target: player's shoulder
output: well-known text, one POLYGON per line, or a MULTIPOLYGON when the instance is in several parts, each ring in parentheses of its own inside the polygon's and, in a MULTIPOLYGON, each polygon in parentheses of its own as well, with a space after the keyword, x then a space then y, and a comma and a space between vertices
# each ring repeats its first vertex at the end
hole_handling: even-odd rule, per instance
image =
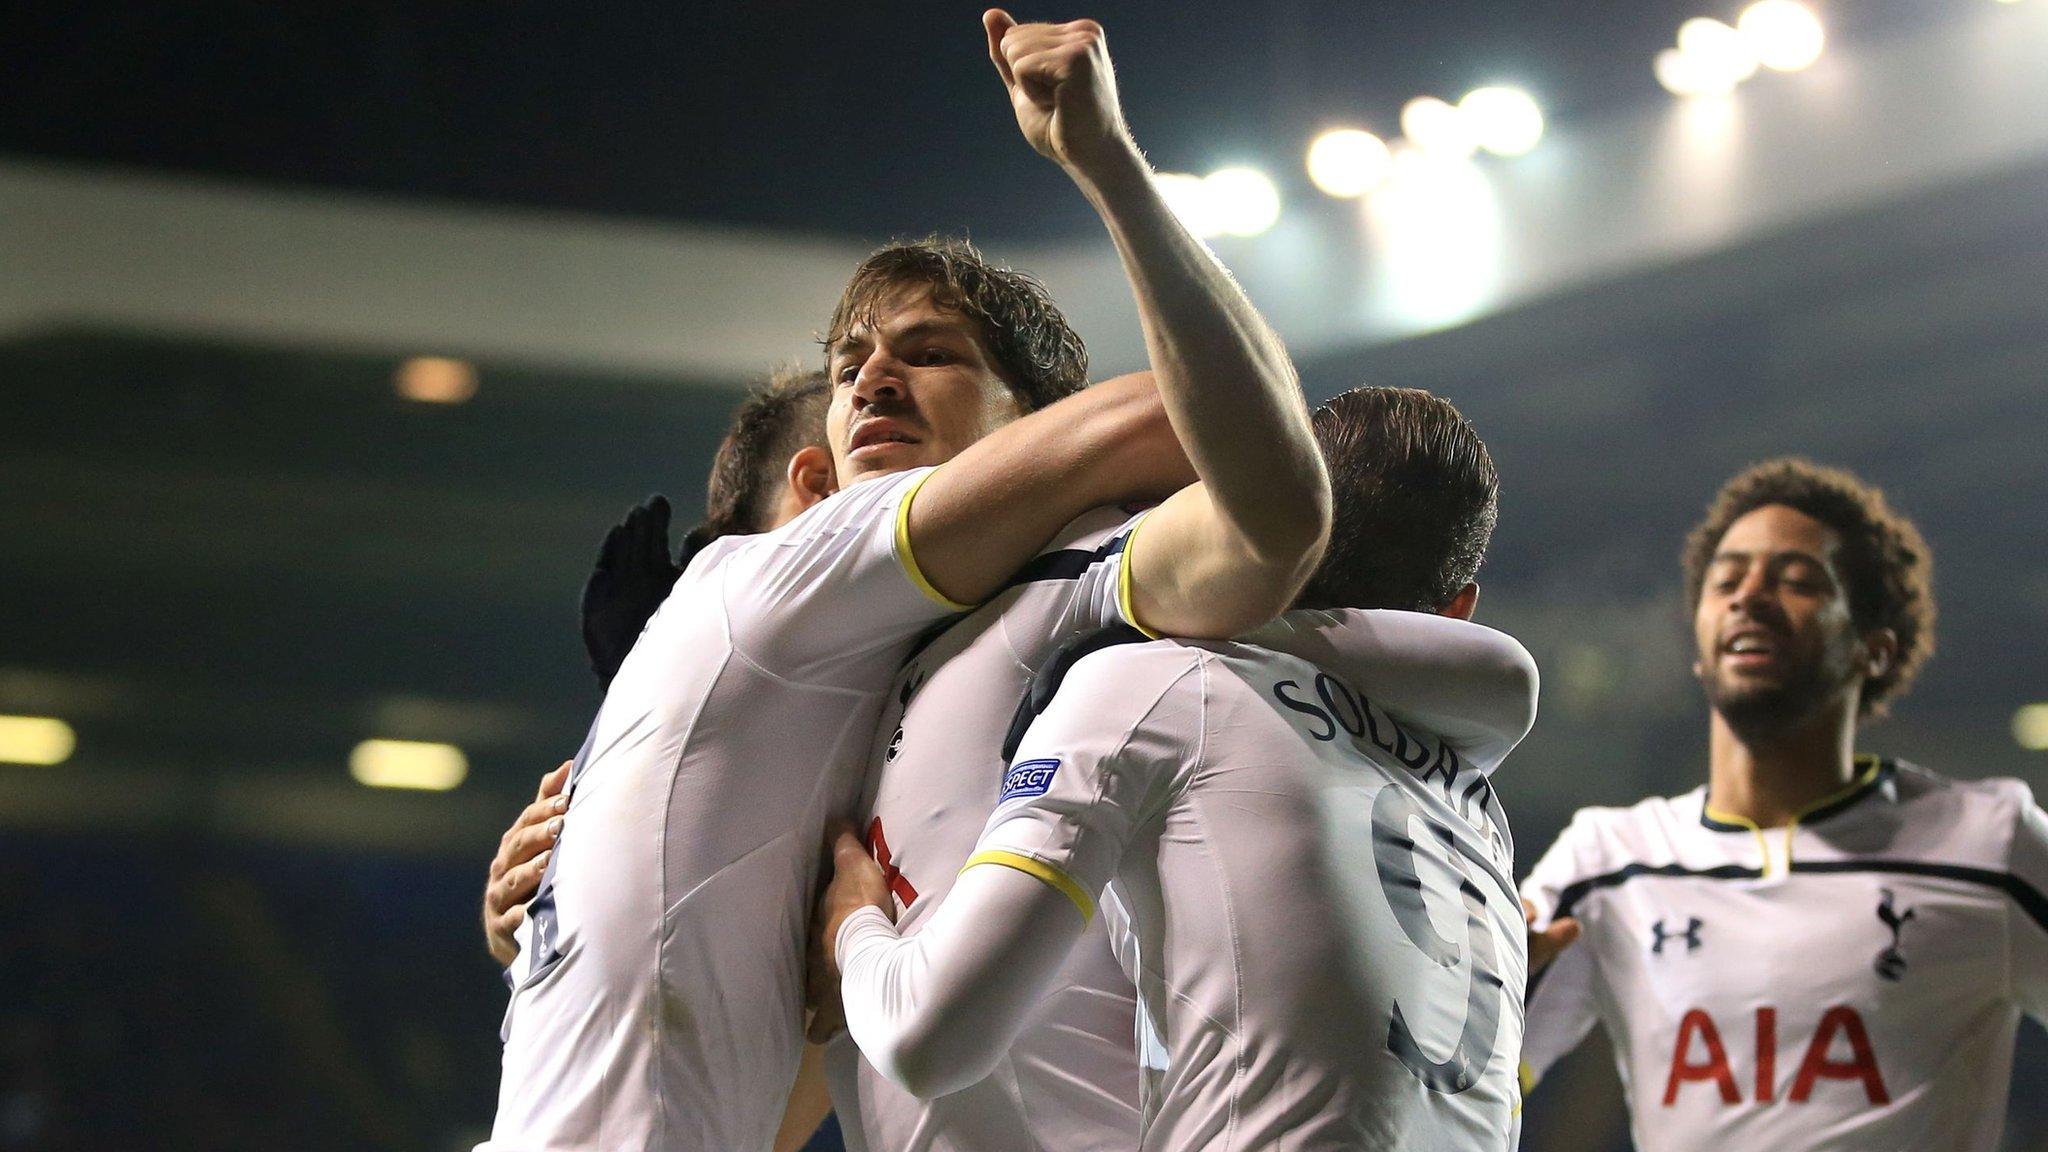
POLYGON ((1594 867, 1606 861, 1621 865, 1663 855, 1660 848, 1671 844, 1686 832, 1699 826, 1704 804, 1703 786, 1676 795, 1647 797, 1625 806, 1588 806, 1577 809, 1558 840, 1583 861, 1594 867))
POLYGON ((1106 723, 1114 717, 1133 724, 1143 719, 1173 687, 1187 680, 1212 654, 1177 641, 1153 639, 1126 624, 1116 624, 1080 635, 1060 646, 1039 668, 1016 712, 1005 745, 1005 758, 1014 755, 1030 725, 1059 702, 1066 708, 1087 706, 1106 723))
POLYGON ((2022 780, 2003 776, 1961 781, 1914 763, 1898 759, 1880 760, 1880 771, 1902 807, 1917 821, 1941 821, 1986 831, 2012 826, 2037 803, 2030 786, 2022 780))

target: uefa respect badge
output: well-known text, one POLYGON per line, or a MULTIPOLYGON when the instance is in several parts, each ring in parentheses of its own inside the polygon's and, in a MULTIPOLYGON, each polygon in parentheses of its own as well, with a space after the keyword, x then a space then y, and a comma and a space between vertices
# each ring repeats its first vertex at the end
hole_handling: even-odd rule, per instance
POLYGON ((1004 778, 999 798, 999 804, 1016 798, 1041 796, 1048 791, 1060 763, 1057 758, 1023 761, 1011 767, 1004 778))

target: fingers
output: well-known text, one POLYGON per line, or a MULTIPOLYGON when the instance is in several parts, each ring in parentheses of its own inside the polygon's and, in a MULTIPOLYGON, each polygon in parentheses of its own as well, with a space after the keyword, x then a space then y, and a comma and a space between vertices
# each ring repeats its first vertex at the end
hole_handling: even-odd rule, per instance
POLYGON ((493 914, 487 910, 484 919, 488 952, 501 967, 510 967, 517 957, 520 949, 514 934, 525 918, 524 906, 520 906, 503 913, 493 914))
MULTIPOLYGON (((525 863, 559 839, 569 799, 566 795, 543 795, 525 808, 503 835, 489 872, 492 882, 498 881, 512 868, 525 863)), ((548 783, 544 777, 542 787, 546 790, 548 783)))
POLYGON ((984 12, 983 23, 987 36, 990 59, 995 65, 1006 87, 1014 87, 1015 79, 1008 59, 1004 51, 1002 42, 1006 34, 1018 25, 1012 16, 1002 9, 991 9, 984 12))
POLYGON ((1573 943, 1580 937, 1582 929, 1578 921, 1573 918, 1564 918, 1554 922, 1543 934, 1554 943, 1553 955, 1573 943))
POLYGON ((621 566, 620 561, 628 547, 628 526, 625 522, 613 526, 608 530, 601 544, 598 558, 594 568, 593 579, 614 572, 621 566))
POLYGON ((1581 926, 1575 918, 1565 917, 1555 920, 1541 931, 1534 930, 1532 925, 1528 940, 1529 971, 1532 977, 1546 967, 1563 951, 1574 943, 1581 935, 1581 926))
POLYGON ((564 789, 573 764, 573 760, 565 760, 556 768, 542 775, 536 797, 536 802, 546 800, 560 794, 564 789))
POLYGON ((521 865, 508 869, 502 878, 493 883, 487 894, 486 903, 487 912, 494 917, 505 915, 530 900, 538 888, 552 854, 552 849, 542 852, 521 865))

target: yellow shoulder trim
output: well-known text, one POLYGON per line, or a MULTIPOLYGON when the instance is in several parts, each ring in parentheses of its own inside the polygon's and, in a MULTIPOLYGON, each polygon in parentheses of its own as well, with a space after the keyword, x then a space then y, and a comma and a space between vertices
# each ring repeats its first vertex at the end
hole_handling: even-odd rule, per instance
POLYGON ((990 850, 975 853, 962 868, 962 872, 978 865, 994 865, 1008 867, 1039 879, 1068 897, 1080 911, 1086 921, 1091 920, 1095 909, 1094 900, 1077 882, 1062 870, 1052 865, 1021 854, 1000 850, 990 850))
MULTIPOLYGON (((1518 1079, 1521 1092, 1524 1097, 1533 1090, 1537 1082, 1533 1069, 1527 1062, 1523 1061, 1518 1064, 1518 1079)), ((1516 1111, 1520 1110, 1519 1103, 1516 1111)))
POLYGON ((909 485, 899 501, 896 517, 894 538, 896 556, 913 584, 928 597, 943 607, 955 612, 973 611, 974 605, 959 603, 947 597, 932 585, 917 563, 911 544, 908 520, 913 500, 923 485, 936 473, 936 469, 927 472, 909 485))
POLYGON ((1133 597, 1133 562, 1135 541, 1139 530, 1150 517, 1149 511, 1137 519, 1126 535, 1118 572, 1118 607, 1125 621, 1150 639, 1161 639, 1161 634, 1153 631, 1137 618, 1133 597))
POLYGON ((1859 754, 1853 760, 1859 769, 1853 779, 1845 786, 1802 807, 1792 818, 1792 823, 1796 824, 1810 814, 1846 798, 1871 784, 1881 769, 1881 761, 1877 757, 1859 754))

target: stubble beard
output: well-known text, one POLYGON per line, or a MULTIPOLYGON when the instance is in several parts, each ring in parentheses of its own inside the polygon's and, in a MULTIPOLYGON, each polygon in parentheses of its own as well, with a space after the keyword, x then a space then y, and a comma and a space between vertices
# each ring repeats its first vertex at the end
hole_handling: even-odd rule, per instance
POLYGON ((1854 673, 1845 659, 1838 668, 1825 656, 1801 662, 1779 682, 1762 684, 1734 682, 1718 672, 1705 678, 1703 684, 1710 706, 1744 742, 1767 741, 1802 728, 1847 689, 1854 673))

